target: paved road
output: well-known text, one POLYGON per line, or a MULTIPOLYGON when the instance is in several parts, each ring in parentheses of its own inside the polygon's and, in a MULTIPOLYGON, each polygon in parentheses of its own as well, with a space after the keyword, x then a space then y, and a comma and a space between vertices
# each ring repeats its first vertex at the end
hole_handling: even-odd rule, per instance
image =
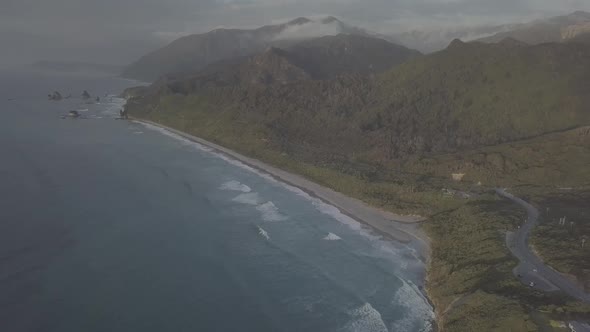
POLYGON ((535 283, 535 288, 545 291, 555 291, 560 290, 565 293, 586 303, 590 303, 590 294, 586 293, 573 282, 548 266, 544 264, 538 256, 533 253, 529 246, 528 240, 532 230, 538 223, 539 213, 537 209, 525 201, 501 189, 495 191, 500 195, 520 205, 526 209, 527 213, 527 221, 515 232, 508 232, 506 239, 506 244, 514 256, 518 258, 520 262, 513 272, 520 277, 522 282, 528 285, 531 281, 535 283))
POLYGON ((569 324, 572 332, 590 332, 590 324, 586 323, 578 322, 570 322, 569 324))

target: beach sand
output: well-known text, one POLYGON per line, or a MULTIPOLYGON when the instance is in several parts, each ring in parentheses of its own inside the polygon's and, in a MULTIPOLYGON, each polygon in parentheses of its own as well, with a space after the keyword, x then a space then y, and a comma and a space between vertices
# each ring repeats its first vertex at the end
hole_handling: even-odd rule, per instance
POLYGON ((255 159, 247 157, 239 153, 203 139, 163 125, 148 120, 132 119, 138 123, 144 123, 159 127, 185 138, 213 149, 258 170, 269 174, 278 180, 298 188, 317 198, 337 208, 344 214, 362 223, 370 226, 383 235, 393 240, 405 243, 412 243, 416 245, 425 260, 429 258, 429 240, 425 233, 420 229, 418 223, 425 220, 423 217, 398 215, 369 205, 357 199, 345 195, 311 181, 303 177, 280 169, 255 159))

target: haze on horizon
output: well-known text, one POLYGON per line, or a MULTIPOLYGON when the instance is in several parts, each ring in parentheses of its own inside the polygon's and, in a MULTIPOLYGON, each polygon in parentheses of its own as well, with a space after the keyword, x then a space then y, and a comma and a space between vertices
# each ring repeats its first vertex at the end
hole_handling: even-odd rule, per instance
POLYGON ((251 28, 284 21, 290 18, 301 16, 334 15, 348 23, 384 34, 417 29, 422 30, 444 27, 448 28, 524 22, 536 18, 567 14, 577 10, 590 11, 590 1, 580 0, 498 0, 494 1, 480 0, 252 0, 171 0, 167 1, 149 0, 52 0, 0 0, 0 42, 4 50, 0 54, 0 65, 23 64, 41 60, 80 61, 113 64, 126 64, 146 53, 180 36, 195 33, 202 33, 218 27, 232 27, 251 28))

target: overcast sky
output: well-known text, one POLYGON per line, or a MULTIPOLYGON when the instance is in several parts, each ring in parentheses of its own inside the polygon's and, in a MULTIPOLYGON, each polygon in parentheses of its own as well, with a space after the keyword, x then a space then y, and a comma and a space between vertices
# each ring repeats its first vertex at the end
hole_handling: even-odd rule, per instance
POLYGON ((106 63, 126 63, 182 34, 205 32, 217 27, 254 27, 300 16, 323 15, 334 15, 342 18, 345 22, 384 33, 409 29, 427 29, 434 26, 467 25, 479 25, 512 22, 547 16, 564 14, 578 10, 590 11, 590 0, 159 0, 0 0, 0 64, 29 62, 41 59, 79 60, 106 63))

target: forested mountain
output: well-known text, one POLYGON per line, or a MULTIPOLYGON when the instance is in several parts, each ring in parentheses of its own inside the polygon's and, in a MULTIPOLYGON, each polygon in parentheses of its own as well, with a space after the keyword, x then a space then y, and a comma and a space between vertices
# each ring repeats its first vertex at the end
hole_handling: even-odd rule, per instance
POLYGON ((446 48, 452 40, 457 39, 465 41, 470 41, 491 36, 497 33, 509 31, 516 25, 485 25, 483 26, 451 27, 435 27, 411 30, 391 33, 387 35, 387 40, 419 51, 425 53, 430 53, 442 50, 446 48))
POLYGON ((149 89, 154 91, 187 95, 208 88, 215 88, 261 84, 270 86, 274 84, 282 85, 290 83, 296 83, 306 80, 328 79, 347 74, 374 74, 385 71, 410 59, 422 55, 418 52, 376 38, 344 34, 333 36, 327 36, 299 43, 286 49, 271 47, 259 54, 248 57, 241 57, 215 63, 196 73, 192 72, 164 75, 153 84, 149 89))
POLYGON ((302 42, 288 48, 287 56, 291 62, 309 72, 313 78, 320 79, 330 78, 345 73, 375 73, 382 72, 402 63, 413 57, 420 56, 419 52, 377 38, 347 34, 340 34, 336 36, 327 36, 302 42))
POLYGON ((571 39, 582 33, 586 33, 590 31, 590 13, 578 11, 568 15, 538 20, 524 24, 515 25, 508 31, 498 33, 492 36, 480 39, 479 41, 492 43, 500 41, 508 37, 525 42, 529 44, 537 44, 551 42, 563 42, 571 39))
POLYGON ((123 73, 123 77, 152 81, 165 74, 198 71, 213 63, 238 57, 256 54, 272 46, 284 48, 303 41, 327 35, 348 34, 363 36, 370 36, 370 34, 359 28, 350 26, 333 17, 326 17, 314 20, 301 17, 283 24, 264 26, 255 30, 232 29, 218 29, 202 34, 196 34, 183 37, 176 40, 164 47, 144 56, 126 68, 123 73))
MULTIPOLYGON (((412 156, 460 151, 533 137, 590 123, 590 86, 584 83, 590 79, 590 48, 579 43, 547 44, 532 46, 508 40, 498 44, 464 43, 456 40, 444 51, 411 60, 389 71, 374 77, 353 74, 325 80, 314 80, 314 71, 294 65, 288 51, 273 49, 234 66, 228 66, 192 77, 160 83, 159 88, 129 103, 130 113, 149 118, 174 117, 181 112, 184 118, 212 121, 225 128, 240 127, 240 134, 263 138, 273 148, 311 160, 323 161, 353 156, 375 161, 402 159, 412 156)), ((201 129, 213 132, 221 128, 209 127, 201 129)))
MULTIPOLYGON (((573 275, 588 284, 587 270, 580 270, 580 266, 588 266, 587 253, 571 240, 574 230, 578 239, 588 237, 586 198, 590 181, 590 45, 576 41, 531 45, 513 38, 505 38, 498 43, 462 42, 456 39, 443 51, 410 59, 382 73, 342 72, 339 65, 355 57, 342 55, 340 46, 332 53, 317 49, 300 53, 293 49, 269 49, 261 54, 210 66, 198 74, 168 75, 148 88, 127 90, 129 98, 126 108, 132 116, 157 122, 209 140, 297 174, 378 207, 398 213, 419 214, 430 218, 422 225, 432 240, 432 255, 428 275, 428 293, 436 308, 439 327, 446 331, 533 330, 528 314, 534 312, 561 319, 562 315, 588 315, 589 308, 552 293, 547 295, 525 286, 512 274, 516 263, 505 243, 506 232, 517 228, 527 216, 521 208, 492 194, 490 188, 506 187, 557 216, 565 215, 563 194, 567 193, 567 209, 581 226, 570 231, 550 221, 545 223, 534 245, 559 271, 573 275), (335 64, 318 69, 312 60, 335 64), (306 61, 295 61, 293 54, 310 56, 306 61)), ((364 69, 368 62, 364 60, 349 68, 364 69)))

